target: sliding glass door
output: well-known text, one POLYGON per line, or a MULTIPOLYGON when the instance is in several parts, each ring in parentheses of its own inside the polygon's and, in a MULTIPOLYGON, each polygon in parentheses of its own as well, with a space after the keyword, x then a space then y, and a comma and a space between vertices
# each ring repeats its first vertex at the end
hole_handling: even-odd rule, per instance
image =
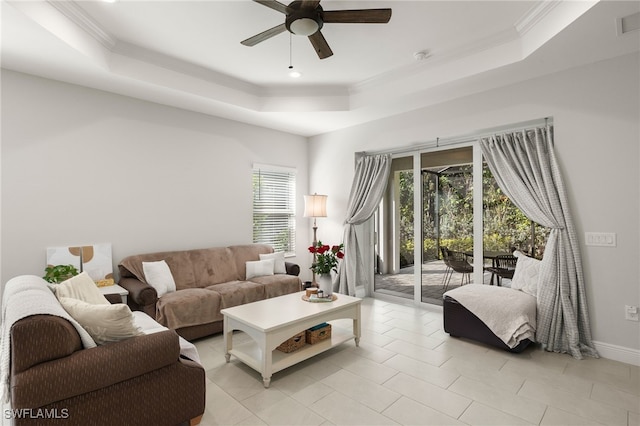
POLYGON ((376 216, 376 270, 374 290, 379 293, 402 297, 416 301, 441 305, 444 291, 478 279, 474 274, 473 258, 474 244, 474 149, 468 146, 419 152, 394 158, 387 191, 376 216), (442 255, 457 259, 452 269, 442 255))
POLYGON ((473 199, 473 149, 469 146, 459 148, 420 153, 420 171, 422 176, 421 195, 422 200, 421 235, 422 244, 420 286, 422 302, 442 305, 442 294, 447 290, 473 281, 473 266, 469 255, 473 250, 473 216, 474 212, 473 199))
POLYGON ((501 191, 482 158, 478 144, 469 143, 465 146, 432 149, 400 155, 393 159, 387 191, 375 217, 375 268, 374 289, 376 293, 397 296, 419 302, 441 305, 443 292, 470 283, 510 285, 509 278, 492 276, 489 268, 496 266, 497 257, 509 255, 515 248, 540 259, 549 231, 527 219, 523 214, 501 191))

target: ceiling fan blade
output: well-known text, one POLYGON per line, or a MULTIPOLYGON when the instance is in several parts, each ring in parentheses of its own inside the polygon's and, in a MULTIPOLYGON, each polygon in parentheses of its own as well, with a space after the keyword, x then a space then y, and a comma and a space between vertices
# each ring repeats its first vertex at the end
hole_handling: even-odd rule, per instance
POLYGON ((284 14, 288 14, 291 11, 289 7, 275 0, 254 0, 254 1, 284 14))
POLYGON ((308 37, 320 59, 324 59, 333 55, 333 53, 326 40, 322 34, 320 30, 308 37))
POLYGON ((322 17, 324 23, 388 23, 391 17, 392 10, 387 8, 388 9, 375 9, 353 10, 346 10, 324 11, 322 17))
POLYGON ((260 33, 241 42, 244 46, 253 46, 274 36, 286 31, 286 27, 284 23, 267 30, 260 33))

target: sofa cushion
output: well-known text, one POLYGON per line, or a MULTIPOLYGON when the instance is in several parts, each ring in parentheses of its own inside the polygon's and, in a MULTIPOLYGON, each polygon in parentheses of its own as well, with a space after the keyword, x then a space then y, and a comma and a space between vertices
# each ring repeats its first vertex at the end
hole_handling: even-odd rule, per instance
POLYGON ((157 293, 157 296, 160 297, 167 293, 176 291, 176 285, 171 271, 165 260, 150 262, 142 262, 144 274, 148 284, 155 288, 157 293))
POLYGON ((516 268, 511 283, 511 289, 520 290, 532 296, 537 296, 538 280, 541 261, 530 257, 519 251, 515 251, 513 255, 517 257, 516 268))
POLYGON ((300 291, 301 289, 301 282, 300 277, 288 275, 276 274, 276 275, 256 277, 250 279, 251 281, 264 285, 265 293, 265 298, 275 297, 300 291))
POLYGON ((171 329, 175 329, 223 320, 221 312, 221 295, 215 292, 206 289, 196 288, 189 288, 166 294, 163 298, 158 300, 156 310, 156 321, 165 326, 171 329))
POLYGON ((171 271, 176 285, 176 289, 192 288, 197 286, 194 274, 194 269, 191 262, 189 251, 174 251, 170 252, 162 252, 138 255, 126 257, 120 262, 119 267, 122 277, 126 277, 132 275, 141 281, 148 284, 145 278, 142 262, 149 262, 165 260, 171 271))
POLYGON ((76 299, 92 304, 111 304, 99 290, 95 283, 85 271, 63 282, 52 286, 58 299, 64 297, 76 299))
POLYGON ((95 341, 99 345, 122 340, 142 334, 142 331, 135 325, 132 313, 128 306, 124 304, 91 304, 78 299, 64 297, 60 297, 59 300, 64 309, 88 332, 95 341))
POLYGON ((246 262, 246 279, 249 280, 254 277, 274 275, 274 259, 263 259, 265 260, 249 261, 246 262))
POLYGON ((234 261, 232 253, 228 248, 223 247, 219 248, 215 248, 191 250, 189 254, 197 287, 202 288, 221 283, 238 280, 239 274, 234 261))
POLYGON ((270 253, 263 254, 263 253, 259 254, 259 259, 261 260, 270 259, 274 259, 274 274, 286 274, 287 272, 285 264, 285 258, 283 250, 278 252, 270 253))
POLYGON ((256 282, 244 281, 235 281, 207 287, 207 290, 219 294, 221 298, 221 309, 232 307, 265 299, 265 285, 256 282))
POLYGON ((271 246, 264 244, 249 244, 245 245, 238 245, 229 247, 233 261, 235 262, 236 270, 238 271, 238 275, 236 279, 241 281, 246 280, 246 261, 252 261, 259 260, 259 255, 262 254, 273 253, 273 249, 271 246))

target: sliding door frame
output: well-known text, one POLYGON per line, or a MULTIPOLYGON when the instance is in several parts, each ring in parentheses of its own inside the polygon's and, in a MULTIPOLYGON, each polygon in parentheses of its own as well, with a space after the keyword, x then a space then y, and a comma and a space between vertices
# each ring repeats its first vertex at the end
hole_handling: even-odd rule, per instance
POLYGON ((474 259, 473 264, 474 268, 473 283, 482 283, 484 262, 483 255, 483 200, 482 171, 483 159, 480 144, 476 141, 468 141, 463 143, 419 149, 409 152, 393 154, 393 158, 412 156, 413 163, 414 205, 414 266, 414 283, 413 302, 418 305, 423 304, 432 305, 422 301, 423 226, 422 221, 423 197, 422 190, 421 155, 425 153, 443 151, 457 148, 472 147, 473 163, 473 219, 474 259))

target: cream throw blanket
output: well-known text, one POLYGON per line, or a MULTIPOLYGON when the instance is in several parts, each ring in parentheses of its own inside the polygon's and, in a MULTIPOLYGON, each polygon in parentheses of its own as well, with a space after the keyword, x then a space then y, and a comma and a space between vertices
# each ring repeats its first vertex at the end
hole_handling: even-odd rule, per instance
POLYGON ((525 339, 535 340, 536 320, 536 298, 523 292, 504 287, 475 284, 468 284, 444 293, 444 296, 448 296, 457 301, 481 320, 498 337, 512 349, 525 339))
POLYGON ((45 314, 57 316, 68 320, 77 330, 85 348, 95 347, 96 344, 89 334, 64 310, 53 293, 49 288, 47 282, 38 276, 30 275, 24 275, 13 278, 6 283, 2 299, 2 318, 0 350, 0 400, 5 402, 9 401, 10 387, 10 356, 11 352, 10 331, 13 324, 23 318, 34 315, 45 314))

